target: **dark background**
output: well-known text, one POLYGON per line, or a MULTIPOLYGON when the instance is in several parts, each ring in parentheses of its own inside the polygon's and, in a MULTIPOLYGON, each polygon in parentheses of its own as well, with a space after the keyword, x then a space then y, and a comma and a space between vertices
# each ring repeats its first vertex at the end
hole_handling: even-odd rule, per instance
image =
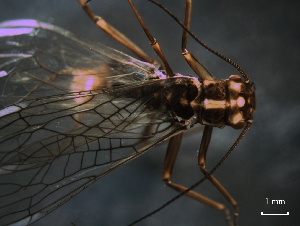
MULTIPOLYGON (((234 152, 215 174, 237 201, 240 209, 239 226, 262 225, 299 225, 300 158, 299 141, 300 91, 299 65, 300 43, 300 1, 261 1, 257 0, 243 1, 202 0, 194 2, 193 9, 191 30, 205 42, 223 54, 240 64, 252 80, 256 82, 257 94, 257 110, 254 116, 254 124, 234 152), (266 198, 286 201, 285 205, 266 205, 266 198), (283 213, 290 212, 290 216, 260 216, 261 211, 265 213, 283 213)), ((139 158, 116 170, 100 180, 34 225, 71 225, 70 221, 78 226, 85 225, 126 225, 155 209, 177 194, 161 182, 162 166, 166 143, 161 143, 139 158)), ((0 5, 0 21, 11 19, 30 18, 52 23, 78 34, 88 37, 125 52, 126 50, 96 27, 84 13, 76 1, 65 0, 45 1, 47 0, 7 1, 1 0, 0 5)), ((150 30, 157 39, 175 72, 194 74, 185 62, 180 52, 181 28, 162 11, 146 1, 135 1, 137 6, 150 30)), ((223 214, 186 197, 182 197, 163 210, 137 225, 226 225, 223 214)), ((117 0, 93 0, 91 4, 94 11, 124 33, 153 57, 156 57, 139 25, 133 15, 127 1, 117 0)), ((202 136, 201 127, 196 127, 185 135, 176 167, 173 181, 191 185, 202 177, 197 164, 197 150, 202 136)), ((208 156, 207 168, 211 169, 229 148, 240 132, 229 128, 219 129, 215 128, 208 156)), ((234 68, 223 62, 190 39, 187 48, 218 78, 224 78, 237 73, 234 68)), ((206 181, 196 190, 227 205, 226 201, 211 184, 206 181)), ((182 20, 184 13, 184 1, 160 1, 182 20)))

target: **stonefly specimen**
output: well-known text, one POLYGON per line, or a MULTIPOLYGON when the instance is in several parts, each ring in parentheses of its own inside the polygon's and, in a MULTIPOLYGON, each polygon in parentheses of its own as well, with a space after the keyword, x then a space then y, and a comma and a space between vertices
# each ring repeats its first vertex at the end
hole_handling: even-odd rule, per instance
POLYGON ((245 134, 251 125, 255 108, 255 99, 254 86, 241 68, 235 63, 206 45, 189 31, 191 10, 191 1, 186 0, 185 20, 184 25, 175 19, 183 27, 182 48, 183 55, 198 77, 174 74, 155 39, 146 26, 131 0, 128 1, 161 62, 162 66, 150 58, 133 43, 99 17, 95 16, 85 1, 79 0, 80 4, 97 25, 134 52, 141 60, 136 59, 104 45, 81 38, 61 28, 34 20, 17 20, 0 23, 0 180, 0 225, 16 224, 21 225, 31 224, 57 208, 97 180, 122 165, 139 156, 157 144, 170 138, 163 168, 163 180, 172 188, 216 209, 224 212, 228 225, 237 225, 238 208, 236 202, 212 174, 225 160, 245 134), (172 171, 180 145, 183 132, 197 123, 205 125, 199 152, 198 162, 201 170, 207 178, 224 196, 234 208, 234 216, 233 221, 225 206, 171 181, 172 171), (186 48, 187 38, 189 34, 203 46, 235 67, 240 73, 243 79, 238 75, 231 75, 227 80, 216 80, 211 74, 186 48), (218 165, 209 172, 205 168, 207 152, 213 127, 221 128, 227 125, 239 129, 244 128, 239 137, 218 165))

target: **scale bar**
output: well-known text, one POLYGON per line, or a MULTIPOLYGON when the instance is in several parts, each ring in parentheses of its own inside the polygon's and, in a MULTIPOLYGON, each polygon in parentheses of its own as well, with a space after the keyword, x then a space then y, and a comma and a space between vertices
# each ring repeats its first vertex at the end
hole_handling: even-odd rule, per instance
POLYGON ((265 214, 262 212, 261 211, 261 215, 289 215, 289 212, 288 212, 285 214, 265 214))

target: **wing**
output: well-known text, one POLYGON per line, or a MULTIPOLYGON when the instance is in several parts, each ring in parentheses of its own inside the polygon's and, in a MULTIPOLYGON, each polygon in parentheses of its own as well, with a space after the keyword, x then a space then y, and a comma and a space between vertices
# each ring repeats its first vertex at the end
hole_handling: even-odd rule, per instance
POLYGON ((5 22, 0 24, 0 43, 1 47, 0 54, 0 92, 1 102, 2 108, 10 105, 16 102, 34 98, 85 90, 93 90, 102 87, 111 87, 117 85, 128 84, 138 81, 147 80, 149 76, 154 74, 155 68, 153 65, 140 61, 127 55, 98 43, 92 42, 87 39, 79 38, 73 34, 55 26, 32 20, 18 20, 5 22))
POLYGON ((178 83, 175 78, 165 79, 154 79, 160 76, 154 66, 140 61, 100 44, 85 40, 57 27, 31 20, 25 21, 12 21, 0 24, 1 33, 0 44, 1 48, 0 63, 1 106, 0 115, 0 225, 15 223, 26 225, 32 223, 54 210, 95 181, 121 165, 137 157, 156 144, 184 130, 185 126, 169 116, 161 97, 166 88, 178 83))

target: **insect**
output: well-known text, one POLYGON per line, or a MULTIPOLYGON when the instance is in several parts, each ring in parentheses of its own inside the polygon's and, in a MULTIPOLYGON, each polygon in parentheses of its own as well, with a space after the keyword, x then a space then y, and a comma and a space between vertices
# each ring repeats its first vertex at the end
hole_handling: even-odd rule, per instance
MULTIPOLYGON (((188 62, 200 78, 174 74, 162 52, 149 31, 147 35, 163 65, 164 71, 158 70, 158 65, 146 56, 138 56, 148 63, 136 59, 105 46, 76 36, 60 28, 33 20, 20 20, 1 23, 2 34, 1 41, 2 46, 0 71, 1 79, 0 143, 1 157, 0 161, 1 205, 1 225, 19 222, 25 225, 36 221, 60 206, 92 183, 118 167, 139 156, 155 145, 171 137, 165 160, 163 179, 169 186, 180 192, 187 190, 184 186, 171 182, 172 171, 181 140, 182 133, 198 122, 205 125, 199 156, 199 163, 203 172, 214 185, 222 190, 223 186, 216 181, 205 169, 206 155, 213 126, 222 127, 228 124, 235 128, 245 127, 231 151, 246 132, 252 123, 252 114, 255 108, 255 98, 253 87, 246 75, 241 71, 244 81, 237 75, 232 76, 227 80, 216 80, 203 65, 196 60, 186 49, 186 44, 188 31, 184 29, 183 52, 188 62)), ((228 223, 237 225, 236 217, 231 221, 225 208, 189 190, 187 194, 199 201, 224 211, 226 215, 228 223)), ((189 28, 190 13, 187 9, 185 27, 189 28)), ((134 11, 143 28, 147 28, 136 10, 134 11)), ((228 192, 223 190, 223 195, 236 205, 228 192)), ((133 51, 138 53, 138 48, 133 44, 133 51)), ((83 7, 87 7, 84 1, 80 1, 83 7)), ((91 13, 90 9, 86 8, 87 13, 91 13)))

